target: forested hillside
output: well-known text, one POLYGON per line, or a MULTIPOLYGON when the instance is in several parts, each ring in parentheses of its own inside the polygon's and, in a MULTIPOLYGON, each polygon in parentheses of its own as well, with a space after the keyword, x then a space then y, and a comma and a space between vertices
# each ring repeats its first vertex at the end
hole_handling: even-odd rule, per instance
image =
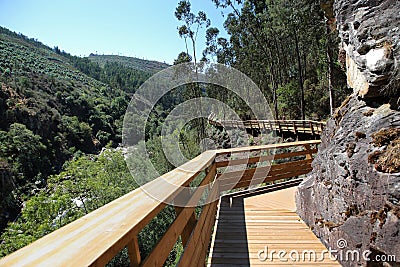
POLYGON ((101 66, 87 59, 72 56, 56 47, 50 48, 35 40, 12 32, 4 28, 0 28, 0 149, 1 192, 0 215, 0 230, 4 228, 6 222, 14 219, 19 212, 21 203, 47 185, 47 175, 58 173, 66 160, 84 153, 98 153, 105 145, 116 146, 121 142, 122 119, 130 99, 127 93, 133 93, 152 73, 147 71, 139 71, 115 62, 101 66), (14 189, 13 195, 9 193, 14 189))
POLYGON ((100 55, 92 54, 87 58, 91 61, 97 63, 103 68, 107 63, 118 63, 124 66, 124 67, 128 67, 132 69, 139 70, 148 73, 154 73, 162 70, 170 66, 168 64, 155 61, 145 60, 137 58, 113 55, 100 55))

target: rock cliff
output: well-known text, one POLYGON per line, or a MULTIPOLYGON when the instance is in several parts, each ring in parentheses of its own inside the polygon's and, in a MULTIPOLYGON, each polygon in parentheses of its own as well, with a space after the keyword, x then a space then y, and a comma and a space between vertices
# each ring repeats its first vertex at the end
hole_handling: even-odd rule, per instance
POLYGON ((400 114, 399 110, 400 68, 400 1, 383 0, 335 0, 334 7, 339 33, 342 40, 342 47, 346 52, 346 63, 348 84, 355 91, 336 111, 335 115, 327 122, 326 130, 321 137, 322 143, 313 164, 313 170, 299 187, 296 197, 298 213, 328 247, 338 250, 335 254, 344 266, 400 266, 400 114), (347 252, 358 251, 359 261, 347 252))
POLYGON ((398 90, 400 86, 400 1, 396 0, 335 0, 334 7, 340 37, 342 41, 342 47, 347 53, 346 61, 348 81, 349 85, 353 88, 356 93, 367 98, 392 95, 398 95, 398 90))

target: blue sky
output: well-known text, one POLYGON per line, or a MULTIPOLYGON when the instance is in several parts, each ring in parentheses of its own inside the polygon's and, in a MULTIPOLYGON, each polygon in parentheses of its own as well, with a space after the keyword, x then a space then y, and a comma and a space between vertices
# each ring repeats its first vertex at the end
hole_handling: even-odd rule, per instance
MULTIPOLYGON (((0 0, 0 25, 18 33, 34 38, 51 47, 57 46, 62 50, 77 56, 86 56, 92 53, 130 56, 163 62, 172 63, 179 53, 185 50, 184 40, 179 38, 177 28, 181 23, 174 17, 174 12, 179 0, 83 0, 0 0)), ((205 11, 211 20, 213 26, 223 31, 221 34, 226 37, 226 33, 222 27, 224 19, 221 14, 221 10, 217 10, 211 0, 192 0, 192 12, 205 11)), ((199 35, 197 51, 201 52, 204 48, 204 29, 199 35)))

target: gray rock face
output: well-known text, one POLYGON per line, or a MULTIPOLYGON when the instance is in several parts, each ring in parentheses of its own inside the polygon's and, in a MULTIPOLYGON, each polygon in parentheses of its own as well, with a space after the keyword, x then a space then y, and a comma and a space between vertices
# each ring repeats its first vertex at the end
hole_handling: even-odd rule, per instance
MULTIPOLYGON (((334 0, 334 7, 339 33, 342 40, 342 47, 346 52, 346 63, 348 83, 354 91, 353 95, 346 100, 327 124, 318 153, 313 163, 313 170, 299 187, 296 196, 297 211, 302 218, 313 230, 316 235, 330 248, 337 251, 333 253, 344 266, 400 266, 400 114, 399 110, 400 88, 400 0, 334 0), (353 252, 360 257, 352 259, 353 252), (381 257, 378 262, 376 256, 381 257)), ((333 1, 325 1, 324 10, 328 10, 333 1)))
MULTIPOLYGON (((400 173, 380 173, 375 169, 374 164, 369 163, 369 157, 375 151, 384 149, 386 147, 376 147, 371 136, 383 128, 400 128, 400 112, 390 109, 390 105, 385 104, 373 109, 357 96, 353 95, 342 106, 328 123, 322 138, 322 143, 313 164, 313 170, 299 187, 296 197, 297 210, 300 216, 313 230, 329 248, 338 249, 338 241, 344 238, 347 242, 347 247, 338 251, 358 250, 361 256, 363 251, 369 250, 373 252, 372 257, 376 254, 385 255, 395 255, 400 262, 400 173)), ((346 266, 366 265, 366 261, 360 256, 360 261, 347 261, 343 257, 341 263, 346 266)))
POLYGON ((399 96, 400 82, 400 1, 396 0, 336 0, 334 6, 339 32, 342 41, 342 45, 347 53, 346 65, 347 65, 348 84, 352 87, 357 94, 367 98, 378 97, 383 93, 397 97, 399 96))

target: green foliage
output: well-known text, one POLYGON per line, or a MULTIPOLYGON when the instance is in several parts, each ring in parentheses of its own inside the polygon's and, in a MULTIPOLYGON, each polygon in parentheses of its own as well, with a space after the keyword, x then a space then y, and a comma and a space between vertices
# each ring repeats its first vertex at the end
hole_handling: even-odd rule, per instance
POLYGON ((0 256, 6 255, 59 228, 121 196, 129 192, 137 187, 136 182, 130 174, 127 168, 122 154, 117 151, 106 150, 98 156, 81 156, 69 162, 65 165, 64 171, 59 174, 49 177, 47 187, 36 194, 27 201, 17 221, 10 224, 1 237, 0 248, 0 256))
POLYGON ((32 184, 39 181, 35 181, 33 178, 39 174, 40 170, 44 170, 49 168, 50 164, 48 157, 46 155, 46 147, 42 142, 40 136, 36 135, 22 124, 14 123, 10 127, 8 132, 0 131, 0 157, 5 158, 8 162, 12 164, 12 173, 17 177, 16 182, 17 188, 23 189, 23 193, 28 193, 33 186, 32 184))
POLYGON ((111 61, 104 64, 103 70, 100 76, 100 80, 108 84, 114 88, 118 88, 128 93, 134 93, 139 86, 145 82, 151 76, 151 72, 146 72, 141 70, 137 70, 126 66, 120 63, 111 61))
MULTIPOLYGON (((133 178, 126 166, 123 154, 116 150, 104 150, 99 156, 88 155, 78 157, 66 163, 63 170, 60 174, 49 177, 46 189, 39 192, 27 201, 19 217, 14 223, 10 223, 0 238, 0 257, 8 254, 71 222, 84 215, 98 208, 138 187, 136 181, 139 177, 133 178)), ((140 250, 143 258, 150 253, 154 246, 168 228, 175 217, 175 212, 172 206, 168 206, 158 215, 140 232, 139 237, 140 250)), ((114 266, 127 266, 128 260, 126 251, 122 251, 109 265, 114 266)), ((169 267, 175 264, 182 250, 182 246, 176 245, 166 263, 169 267)), ((137 167, 143 166, 145 177, 150 167, 145 165, 145 159, 136 159, 137 167)), ((159 148, 156 143, 150 142, 152 147, 159 148)))
MULTIPOLYGON (((299 119, 305 115, 309 118, 325 118, 329 113, 329 108, 328 67, 327 49, 332 50, 332 59, 336 63, 338 51, 331 48, 337 46, 337 32, 327 34, 327 30, 323 13, 318 2, 306 0, 294 1, 279 0, 275 1, 212 0, 218 8, 229 10, 224 26, 229 35, 229 40, 218 36, 219 30, 210 28, 206 35, 206 43, 207 47, 203 53, 207 56, 216 57, 218 62, 235 67, 249 76, 260 88, 268 99, 273 105, 276 117, 279 118, 283 115, 292 119, 299 119), (315 103, 317 97, 321 98, 315 103)), ((336 106, 340 105, 340 100, 349 93, 346 89, 346 79, 340 69, 334 67, 332 84, 335 94, 336 106)))
POLYGON ((298 84, 294 81, 290 81, 292 82, 286 84, 279 87, 277 91, 278 99, 278 107, 280 111, 280 114, 284 114, 288 118, 296 118, 300 112, 300 108, 298 104, 296 104, 299 97, 299 91, 298 84))

